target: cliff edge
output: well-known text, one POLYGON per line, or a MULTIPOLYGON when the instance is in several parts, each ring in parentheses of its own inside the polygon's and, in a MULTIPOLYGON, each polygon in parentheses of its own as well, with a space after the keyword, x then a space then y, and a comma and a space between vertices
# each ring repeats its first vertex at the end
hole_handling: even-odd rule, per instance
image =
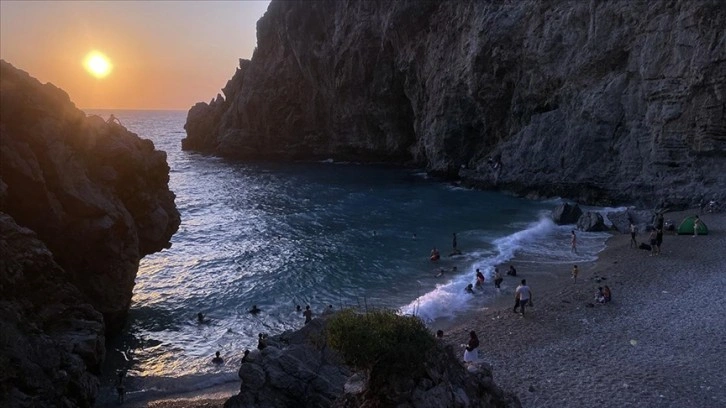
POLYGON ((431 172, 484 188, 497 188, 530 195, 559 196, 599 204, 627 202, 644 206, 663 205, 686 206, 710 199, 726 200, 726 128, 726 10, 720 0, 592 1, 441 2, 437 1, 362 2, 353 0, 304 2, 273 0, 257 26, 258 46, 251 60, 243 60, 233 77, 211 103, 198 103, 189 111, 183 148, 243 159, 333 159, 418 165, 431 172))
POLYGON ((180 223, 180 216, 174 203, 174 194, 168 189, 169 169, 164 152, 156 150, 151 141, 142 139, 118 124, 109 123, 97 116, 88 117, 74 106, 65 92, 51 84, 42 84, 28 74, 0 59, 0 240, 2 252, 0 267, 0 288, 3 318, 0 357, 4 368, 0 383, 3 396, 22 406, 59 405, 92 405, 98 381, 86 371, 95 372, 104 356, 104 334, 116 334, 123 325, 130 303, 139 261, 143 256, 167 248, 180 223))

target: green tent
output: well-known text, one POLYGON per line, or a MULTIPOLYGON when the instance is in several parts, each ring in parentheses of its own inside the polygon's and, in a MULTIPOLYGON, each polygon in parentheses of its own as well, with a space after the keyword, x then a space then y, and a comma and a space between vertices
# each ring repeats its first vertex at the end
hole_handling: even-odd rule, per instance
MULTIPOLYGON (((694 221, 696 218, 696 216, 689 216, 684 219, 678 227, 677 232, 680 235, 693 235, 694 231, 694 221)), ((708 235, 708 229, 702 219, 698 231, 698 235, 708 235)))

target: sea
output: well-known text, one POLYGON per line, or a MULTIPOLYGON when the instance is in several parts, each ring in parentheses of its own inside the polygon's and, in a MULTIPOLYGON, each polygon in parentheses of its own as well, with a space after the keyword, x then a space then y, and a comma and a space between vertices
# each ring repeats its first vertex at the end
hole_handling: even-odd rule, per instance
MULTIPOLYGON (((497 192, 479 191, 429 178, 424 170, 333 161, 284 163, 268 162, 243 163, 181 150, 186 111, 157 111, 85 110, 106 119, 112 112, 127 129, 154 143, 156 149, 165 151, 170 168, 169 188, 176 194, 176 205, 181 214, 181 226, 171 240, 172 247, 141 259, 126 327, 121 335, 107 342, 107 358, 102 371, 101 405, 112 400, 116 373, 126 371, 127 399, 161 396, 201 390, 238 381, 236 372, 245 349, 255 349, 259 333, 272 335, 302 327, 305 319, 295 308, 309 306, 316 316, 328 308, 387 309, 418 316, 430 325, 451 322, 464 312, 490 304, 498 295, 511 294, 518 280, 507 277, 499 290, 492 285, 493 267, 515 261, 520 273, 536 274, 538 264, 568 264, 592 261, 605 246, 606 233, 578 232, 578 254, 570 252, 570 226, 556 226, 550 219, 551 210, 562 200, 529 200, 497 192), (474 282, 477 267, 486 275, 486 284, 472 295, 464 292, 465 285, 474 282), (226 362, 222 366, 210 363, 217 350, 226 362), (433 247, 443 255, 437 263, 429 260, 433 247), (454 232, 461 255, 451 256, 454 232), (262 311, 256 314, 248 312, 255 305, 262 311), (200 324, 197 313, 205 315, 200 324)), ((613 209, 587 208, 605 212, 613 209)))

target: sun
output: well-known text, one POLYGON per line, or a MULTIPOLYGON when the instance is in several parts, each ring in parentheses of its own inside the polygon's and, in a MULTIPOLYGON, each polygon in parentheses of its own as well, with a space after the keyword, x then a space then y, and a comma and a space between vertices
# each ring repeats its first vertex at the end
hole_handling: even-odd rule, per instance
POLYGON ((85 68, 89 73, 97 78, 103 78, 110 74, 113 68, 113 66, 108 58, 102 53, 95 50, 88 53, 85 58, 83 64, 85 68))

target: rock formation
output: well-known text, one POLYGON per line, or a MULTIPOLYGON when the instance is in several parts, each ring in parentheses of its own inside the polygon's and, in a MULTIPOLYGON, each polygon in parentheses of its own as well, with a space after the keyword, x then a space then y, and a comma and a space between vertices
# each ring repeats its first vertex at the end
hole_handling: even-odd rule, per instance
POLYGON ((9 406, 90 406, 94 400, 98 382, 86 369, 95 371, 104 356, 104 334, 114 334, 122 327, 129 305, 140 258, 170 246, 170 239, 181 221, 168 186, 169 169, 164 152, 155 150, 152 141, 141 139, 118 124, 109 123, 98 117, 88 117, 74 106, 66 93, 51 84, 43 84, 4 61, 0 61, 0 209, 2 256, 0 283, 2 315, 0 394, 10 399, 9 406))
POLYGON ((559 225, 574 224, 579 220, 583 213, 578 204, 560 203, 562 204, 558 204, 552 212, 551 217, 555 223, 559 225))
POLYGON ((184 148, 247 159, 332 159, 422 165, 432 173, 461 179, 468 185, 507 190, 531 196, 560 196, 593 203, 628 202, 642 206, 687 206, 708 198, 726 199, 726 35, 726 11, 721 0, 591 1, 545 1, 537 0, 482 2, 399 1, 391 3, 350 0, 310 1, 273 1, 257 26, 258 46, 250 62, 245 60, 215 100, 193 106, 188 115, 184 148))
MULTIPOLYGON (((295 406, 306 407, 355 407, 378 406, 370 402, 364 373, 355 373, 342 365, 340 356, 325 344, 325 331, 326 318, 317 318, 297 331, 288 331, 280 335, 268 338, 267 347, 260 351, 255 350, 243 360, 239 373, 242 382, 239 394, 231 398, 224 404, 225 408, 249 407, 270 408, 295 406)), ((393 406, 417 408, 433 407, 520 407, 519 399, 503 391, 493 383, 490 369, 484 365, 467 370, 454 354, 450 346, 438 345, 428 359, 424 376, 414 378, 403 376, 383 390, 388 400, 398 402, 393 406)))
POLYGON ((604 222, 604 217, 599 213, 589 211, 582 215, 581 215, 577 221, 577 226, 578 230, 583 231, 594 232, 607 231, 608 229, 604 222))

